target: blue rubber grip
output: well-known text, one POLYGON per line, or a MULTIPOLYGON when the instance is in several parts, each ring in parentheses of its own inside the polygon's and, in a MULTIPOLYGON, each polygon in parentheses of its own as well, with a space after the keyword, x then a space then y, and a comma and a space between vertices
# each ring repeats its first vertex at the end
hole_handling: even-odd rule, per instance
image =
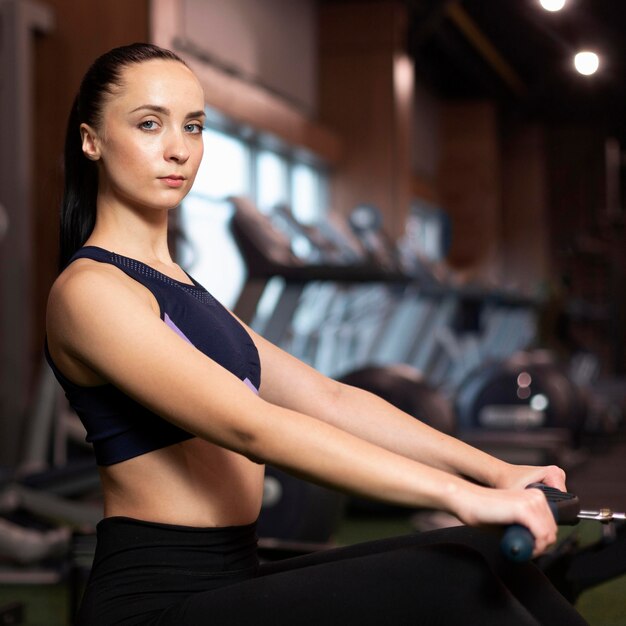
MULTIPOLYGON (((501 549, 506 558, 515 562, 526 562, 531 559, 535 543, 532 533, 524 526, 517 524, 513 524, 506 529, 501 541, 501 549)), ((558 510, 555 503, 550 502, 548 503, 557 523, 558 521, 558 510)))
POLYGON ((525 562, 530 560, 534 549, 535 542, 532 533, 523 525, 515 524, 508 527, 504 533, 501 542, 501 548, 504 554, 509 560, 517 562, 525 562))

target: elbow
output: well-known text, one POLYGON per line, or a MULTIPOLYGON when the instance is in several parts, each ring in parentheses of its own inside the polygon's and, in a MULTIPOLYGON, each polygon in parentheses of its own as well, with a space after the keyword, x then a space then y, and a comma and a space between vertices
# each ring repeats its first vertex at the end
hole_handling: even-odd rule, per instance
POLYGON ((264 459, 261 453, 262 446, 259 441, 259 434, 255 429, 239 428, 230 433, 229 441, 226 443, 226 447, 243 456, 249 460, 257 464, 264 464, 264 459))
POLYGON ((256 464, 264 464, 265 462, 262 452, 262 445, 260 445, 258 433, 247 430, 239 429, 232 434, 231 441, 227 443, 225 447, 229 448, 245 457, 256 464))
POLYGON ((256 405, 251 418, 238 428, 238 436, 242 446, 241 454, 253 462, 260 465, 266 464, 281 465, 285 456, 291 455, 294 439, 298 439, 297 433, 300 429, 299 425, 298 414, 264 400, 259 399, 261 403, 256 405))
POLYGON ((260 465, 265 464, 268 460, 268 430, 262 426, 262 418, 256 417, 243 424, 239 424, 236 428, 232 430, 229 438, 231 442, 226 446, 253 462, 260 465))
POLYGON ((232 445, 226 445, 256 464, 271 464, 278 465, 283 461, 284 456, 292 453, 293 442, 299 439, 298 434, 300 427, 297 413, 258 398, 250 407, 242 408, 236 423, 231 425, 229 432, 229 438, 232 445))
POLYGON ((262 433, 254 433, 254 435, 246 437, 245 443, 241 452, 247 459, 256 464, 260 465, 264 465, 269 463, 276 462, 269 441, 264 437, 262 433))

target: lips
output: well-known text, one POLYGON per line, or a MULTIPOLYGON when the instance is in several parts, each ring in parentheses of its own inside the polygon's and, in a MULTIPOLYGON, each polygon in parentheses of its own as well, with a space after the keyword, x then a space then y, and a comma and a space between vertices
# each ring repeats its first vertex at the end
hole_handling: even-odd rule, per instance
POLYGON ((178 187, 182 186, 186 178, 180 175, 171 174, 173 175, 168 175, 163 177, 159 177, 159 180, 162 180, 167 186, 172 187, 178 187))

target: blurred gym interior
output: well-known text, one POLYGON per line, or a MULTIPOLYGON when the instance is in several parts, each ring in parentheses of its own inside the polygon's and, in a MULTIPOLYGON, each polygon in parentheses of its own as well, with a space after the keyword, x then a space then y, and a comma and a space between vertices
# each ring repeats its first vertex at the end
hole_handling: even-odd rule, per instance
MULTIPOLYGON (((45 301, 57 270, 58 207, 62 191, 62 154, 66 116, 89 61, 113 46, 146 40, 176 51, 197 74, 206 92, 205 156, 192 192, 171 217, 171 247, 177 261, 213 294, 266 337, 329 376, 373 391, 421 420, 507 460, 531 464, 558 463, 568 471, 568 487, 585 510, 608 510, 605 522, 585 521, 561 529, 559 543, 539 564, 593 626, 626 626, 626 526, 609 514, 626 510, 626 230, 626 42, 626 5, 610 0, 262 0, 0 0, 0 625, 68 626, 88 575, 101 503, 96 465, 81 426, 43 360, 45 301)), ((334 493, 268 468, 260 527, 262 558, 272 559, 334 545, 455 524, 454 518, 431 511, 403 510, 334 493)))

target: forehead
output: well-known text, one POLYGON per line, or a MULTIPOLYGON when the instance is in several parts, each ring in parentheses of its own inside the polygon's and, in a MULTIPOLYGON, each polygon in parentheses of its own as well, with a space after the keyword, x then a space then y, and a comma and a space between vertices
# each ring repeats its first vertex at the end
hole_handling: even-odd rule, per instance
POLYGON ((191 70, 179 61, 155 59, 125 67, 120 74, 121 84, 115 88, 109 103, 114 106, 125 108, 136 103, 157 105, 169 108, 179 105, 191 110, 204 109, 204 95, 201 85, 191 70))

